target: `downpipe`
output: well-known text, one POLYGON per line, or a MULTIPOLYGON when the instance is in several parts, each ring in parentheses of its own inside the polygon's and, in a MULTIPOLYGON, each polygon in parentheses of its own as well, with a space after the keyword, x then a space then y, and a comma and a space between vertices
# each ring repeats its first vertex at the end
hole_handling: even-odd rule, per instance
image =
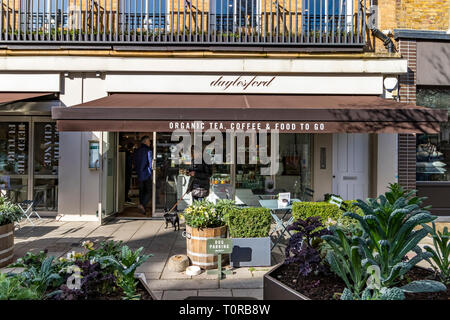
POLYGON ((386 35, 380 30, 374 27, 370 28, 371 31, 373 36, 383 41, 383 43, 385 47, 388 51, 390 53, 395 53, 396 51, 395 45, 394 44, 391 38, 386 35))

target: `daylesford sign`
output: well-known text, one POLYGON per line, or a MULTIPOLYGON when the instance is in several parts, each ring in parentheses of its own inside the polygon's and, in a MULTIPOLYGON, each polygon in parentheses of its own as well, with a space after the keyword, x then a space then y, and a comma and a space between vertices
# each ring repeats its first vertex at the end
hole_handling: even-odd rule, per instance
POLYGON ((250 87, 269 87, 276 78, 276 76, 270 77, 260 77, 256 76, 250 77, 238 76, 233 78, 231 77, 224 78, 224 76, 220 76, 215 80, 210 83, 210 87, 217 87, 221 88, 225 91, 230 88, 242 88, 243 91, 246 91, 250 87))

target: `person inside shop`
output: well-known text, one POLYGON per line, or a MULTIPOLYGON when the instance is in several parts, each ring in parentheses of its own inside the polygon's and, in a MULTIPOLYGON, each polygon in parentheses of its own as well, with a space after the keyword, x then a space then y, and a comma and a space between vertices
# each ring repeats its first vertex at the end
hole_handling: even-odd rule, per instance
POLYGON ((135 169, 137 173, 139 186, 139 203, 138 208, 144 215, 146 212, 146 207, 151 198, 152 194, 152 165, 153 155, 151 147, 151 140, 149 136, 143 136, 140 141, 141 145, 134 153, 134 161, 135 169))
POLYGON ((134 143, 130 141, 126 144, 125 149, 125 201, 129 203, 132 203, 132 199, 129 197, 129 193, 131 184, 132 174, 133 164, 132 155, 134 147, 134 143))
POLYGON ((204 200, 209 194, 210 184, 211 170, 210 166, 204 163, 204 161, 200 164, 196 164, 195 158, 198 157, 201 159, 201 151, 197 152, 192 151, 192 156, 191 167, 188 174, 190 175, 192 180, 190 183, 190 187, 188 190, 191 194, 193 201, 204 200))

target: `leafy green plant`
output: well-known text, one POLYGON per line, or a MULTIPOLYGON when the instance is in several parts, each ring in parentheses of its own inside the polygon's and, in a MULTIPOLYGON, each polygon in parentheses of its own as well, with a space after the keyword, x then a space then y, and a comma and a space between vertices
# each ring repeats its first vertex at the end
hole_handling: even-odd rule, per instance
POLYGON ((38 268, 34 265, 24 271, 21 275, 23 278, 25 283, 30 287, 35 287, 38 293, 42 297, 44 297, 46 292, 49 287, 56 287, 60 286, 63 280, 61 276, 57 271, 57 267, 53 263, 55 257, 49 256, 43 260, 41 264, 38 268))
POLYGON ((151 255, 141 255, 143 247, 140 248, 135 251, 131 250, 128 246, 122 246, 119 254, 115 256, 108 256, 100 259, 101 264, 108 262, 116 267, 117 274, 116 274, 118 286, 123 289, 125 295, 124 299, 131 300, 139 299, 140 295, 136 294, 137 281, 134 276, 136 269, 146 261, 151 255))
POLYGON ((360 238, 356 237, 349 238, 340 228, 331 228, 333 235, 327 235, 321 236, 333 250, 327 250, 326 258, 331 270, 343 280, 347 288, 354 298, 359 298, 366 284, 369 275, 367 272, 367 266, 363 264, 364 254, 359 246, 360 242, 360 238))
POLYGON ((224 212, 221 210, 216 210, 215 206, 213 203, 203 200, 199 201, 196 201, 190 206, 185 209, 182 215, 185 220, 187 225, 194 228, 211 228, 220 227, 225 225, 225 220, 223 216, 224 212))
POLYGON ((435 270, 439 276, 442 282, 449 286, 450 282, 450 233, 448 227, 444 227, 443 231, 441 232, 437 230, 434 221, 431 227, 423 223, 423 228, 427 230, 431 235, 433 240, 434 248, 432 248, 429 246, 424 246, 424 248, 427 252, 431 254, 431 258, 434 263, 429 262, 435 270))
POLYGON ((23 280, 20 276, 16 275, 9 276, 5 274, 0 273, 0 300, 36 300, 40 298, 40 294, 38 292, 35 287, 28 287, 24 284, 23 280))
POLYGON ((37 269, 41 267, 42 263, 47 257, 48 250, 46 249, 42 251, 41 251, 37 254, 31 253, 33 252, 28 252, 22 257, 17 259, 16 262, 15 262, 8 266, 14 268, 16 267, 29 268, 34 267, 37 269))
POLYGON ((247 238, 268 237, 269 235, 272 219, 269 209, 265 208, 261 208, 235 208, 228 213, 228 217, 227 222, 231 238, 247 238))
POLYGON ((20 221, 23 217, 24 216, 18 205, 11 202, 4 197, 0 197, 0 226, 6 225, 12 223, 20 221))
POLYGON ((381 272, 381 283, 383 287, 393 287, 401 278, 405 274, 420 261, 430 257, 430 254, 422 251, 418 244, 428 233, 427 229, 422 228, 418 230, 413 230, 423 223, 432 222, 436 217, 432 216, 427 210, 420 208, 419 204, 407 204, 410 202, 406 198, 400 197, 392 203, 384 195, 380 195, 377 199, 368 199, 368 203, 358 200, 357 204, 362 210, 364 215, 360 216, 352 212, 344 213, 347 215, 359 221, 364 233, 363 237, 359 238, 359 246, 364 252, 365 259, 363 264, 378 266, 381 272), (406 255, 412 250, 417 254, 411 260, 405 261, 406 255))

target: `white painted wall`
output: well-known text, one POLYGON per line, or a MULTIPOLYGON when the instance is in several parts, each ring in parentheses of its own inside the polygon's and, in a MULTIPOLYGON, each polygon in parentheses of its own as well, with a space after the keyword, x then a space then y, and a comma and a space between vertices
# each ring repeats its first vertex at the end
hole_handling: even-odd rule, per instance
MULTIPOLYGON (((59 185, 59 195, 58 206, 59 216, 61 220, 98 221, 97 213, 100 196, 100 171, 91 170, 88 168, 89 150, 89 140, 100 140, 100 132, 60 132, 60 139, 59 185)), ((62 77, 63 87, 60 96, 62 103, 68 107, 85 102, 97 99, 107 95, 105 89, 103 80, 92 75, 88 76, 81 74, 74 74, 69 77, 62 77)))
POLYGON ((283 59, 267 58, 165 58, 141 57, 86 56, 0 56, 0 70, 9 71, 52 71, 93 72, 97 71, 112 72, 182 72, 186 73, 193 72, 204 72, 263 73, 349 73, 354 74, 358 73, 369 74, 401 74, 407 72, 407 60, 396 58, 363 59, 359 58, 350 59, 298 58, 283 59))
POLYGON ((60 73, 22 73, 6 72, 2 72, 0 75, 0 90, 6 92, 60 92, 60 73))
POLYGON ((398 181, 398 164, 397 141, 397 134, 387 134, 378 134, 377 137, 378 140, 377 145, 377 191, 377 196, 386 192, 389 183, 393 183, 398 181))

